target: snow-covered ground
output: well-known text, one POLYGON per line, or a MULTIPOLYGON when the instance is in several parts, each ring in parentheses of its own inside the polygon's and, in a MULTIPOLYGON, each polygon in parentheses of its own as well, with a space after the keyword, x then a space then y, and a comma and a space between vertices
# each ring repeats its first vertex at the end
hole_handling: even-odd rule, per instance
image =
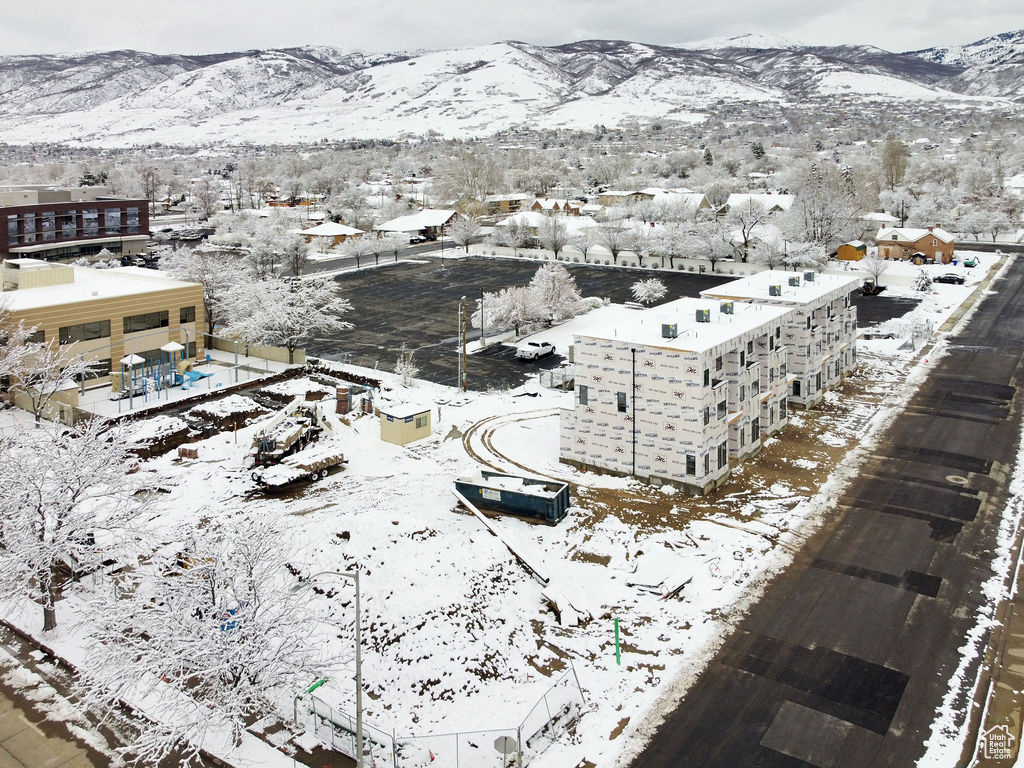
MULTIPOLYGON (((585 698, 584 714, 574 730, 531 758, 537 768, 593 763, 609 767, 640 744, 658 712, 676 702, 770 575, 785 565, 857 464, 843 456, 908 397, 913 387, 913 349, 896 350, 891 343, 865 342, 857 382, 829 395, 820 410, 795 413, 786 431, 767 440, 763 457, 746 462, 712 504, 624 478, 575 471, 558 462, 558 409, 571 406, 573 395, 540 388, 535 381, 509 393, 464 393, 421 382, 406 391, 393 374, 350 369, 384 381, 383 398, 433 403, 433 435, 404 447, 381 442, 378 419, 372 415, 350 414, 340 433, 348 467, 320 482, 281 496, 250 496, 246 455, 259 423, 193 443, 198 458, 181 460, 174 452, 139 462, 145 485, 171 492, 152 495, 147 512, 154 534, 161 535, 190 520, 266 519, 288 535, 288 562, 304 574, 346 570, 357 562, 362 570, 364 708, 367 723, 400 737, 515 728, 536 723, 534 707, 556 679, 575 671, 585 698), (554 527, 506 516, 490 521, 522 553, 552 577, 544 588, 476 518, 458 507, 451 491, 454 478, 480 468, 482 462, 504 470, 552 476, 573 482, 574 505, 566 519, 554 527), (792 445, 809 446, 785 472, 772 474, 768 459, 792 445), (577 626, 560 624, 545 594, 572 605, 581 620, 577 626), (621 665, 615 661, 614 619, 621 630, 621 665)), ((984 255, 965 286, 936 285, 913 312, 939 328, 995 259, 984 255)), ((574 331, 637 311, 609 304, 585 316, 535 335, 564 351, 574 331)), ((406 752, 410 765, 425 744, 441 765, 454 764, 455 739, 414 740, 406 752)), ((320 596, 323 615, 343 624, 352 623, 348 587, 342 583, 333 600, 320 596)), ((353 710, 350 677, 340 674, 319 693, 343 709, 353 710)), ((267 388, 280 398, 315 391, 330 396, 330 388, 316 381, 299 379, 267 388)), ((334 659, 351 659, 351 634, 321 627, 334 659)), ((56 642, 73 658, 78 648, 74 629, 64 628, 56 642)), ((4 410, 1 423, 31 429, 24 415, 4 410)), ((29 630, 39 632, 37 611, 13 613, 29 630)), ((479 765, 489 765, 495 754, 483 736, 479 765)), ((139 440, 152 439, 155 430, 138 421, 139 440)), ((63 611, 74 613, 74 593, 60 604, 63 611)), ((207 409, 217 413, 238 405, 224 401, 207 409)), ((283 699, 281 716, 289 717, 290 700, 283 699)), ((891 285, 889 296, 913 289, 891 285)))

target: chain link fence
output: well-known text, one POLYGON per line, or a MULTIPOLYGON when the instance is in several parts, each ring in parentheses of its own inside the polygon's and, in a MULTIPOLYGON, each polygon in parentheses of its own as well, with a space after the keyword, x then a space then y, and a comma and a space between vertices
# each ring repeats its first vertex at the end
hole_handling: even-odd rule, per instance
MULTIPOLYGON (((521 768, 531 756, 541 753, 573 724, 583 713, 585 701, 576 673, 571 665, 545 692, 517 725, 505 728, 423 735, 394 735, 363 721, 365 765, 375 768, 483 768, 521 768)), ((323 745, 352 757, 356 756, 355 717, 313 695, 308 698, 304 697, 303 720, 323 745)))

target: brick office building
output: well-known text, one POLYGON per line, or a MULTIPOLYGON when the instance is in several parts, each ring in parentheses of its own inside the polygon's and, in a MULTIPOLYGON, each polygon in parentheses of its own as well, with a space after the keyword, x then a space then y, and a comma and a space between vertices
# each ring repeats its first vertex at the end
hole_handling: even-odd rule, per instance
POLYGON ((67 189, 28 185, 0 187, 0 257, 22 258, 27 257, 49 260, 73 260, 98 253, 104 248, 116 255, 137 255, 144 252, 149 238, 149 220, 148 201, 139 199, 122 199, 109 196, 106 189, 98 187, 67 189))

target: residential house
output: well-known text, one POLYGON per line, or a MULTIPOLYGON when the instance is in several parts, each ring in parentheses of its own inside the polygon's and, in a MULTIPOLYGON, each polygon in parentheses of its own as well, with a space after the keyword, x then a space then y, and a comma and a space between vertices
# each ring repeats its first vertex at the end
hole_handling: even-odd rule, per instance
POLYGON ((851 293, 861 285, 861 277, 808 271, 801 273, 771 270, 751 275, 701 292, 702 297, 748 302, 791 309, 785 320, 781 341, 789 348, 788 366, 789 402, 809 408, 821 400, 825 391, 839 384, 844 375, 856 366, 856 310, 851 301, 851 293))
POLYGON ((786 384, 787 350, 780 337, 789 308, 707 299, 685 298, 633 314, 627 319, 574 336, 575 406, 560 413, 560 459, 571 465, 677 483, 699 493, 715 488, 729 476, 731 461, 739 461, 760 449, 763 434, 779 431, 788 419, 786 384))
POLYGON ((577 216, 581 215, 582 203, 565 199, 549 198, 537 198, 530 208, 531 211, 550 215, 560 214, 570 216, 577 216))
POLYGON ((365 231, 339 223, 331 221, 327 221, 319 225, 297 232, 305 238, 307 243, 311 243, 315 241, 326 249, 344 243, 347 239, 361 236, 365 231))
POLYGON ((637 191, 625 190, 610 190, 599 193, 597 202, 603 206, 623 206, 630 205, 645 199, 644 195, 637 191))
POLYGON ((727 213, 730 208, 746 204, 750 202, 759 202, 764 205, 768 213, 772 215, 789 210, 795 199, 795 195, 785 194, 763 193, 735 193, 729 195, 726 203, 718 212, 722 214, 727 213))
POLYGON ((938 226, 923 228, 892 227, 880 229, 875 237, 878 247, 879 256, 886 259, 911 260, 916 264, 931 263, 949 263, 952 259, 955 247, 955 236, 938 226))
POLYGON ((524 193, 512 193, 508 194, 496 194, 486 196, 483 201, 488 213, 493 215, 498 214, 506 214, 515 213, 523 209, 532 196, 524 193))
POLYGON ((419 235, 429 238, 435 238, 443 233, 444 229, 449 226, 459 215, 457 211, 450 209, 424 209, 418 212, 398 217, 376 226, 374 230, 379 233, 391 232, 412 235, 419 235))

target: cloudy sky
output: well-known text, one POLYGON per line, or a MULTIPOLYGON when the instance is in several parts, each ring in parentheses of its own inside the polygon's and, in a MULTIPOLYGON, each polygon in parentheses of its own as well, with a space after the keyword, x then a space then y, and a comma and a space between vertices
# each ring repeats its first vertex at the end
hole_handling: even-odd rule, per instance
POLYGON ((73 0, 48 0, 44 14, 35 3, 16 3, 5 9, 0 27, 0 54, 48 53, 94 49, 128 48, 155 52, 202 53, 316 44, 371 51, 475 46, 510 38, 545 45, 595 38, 620 39, 662 44, 679 44, 749 32, 779 35, 796 42, 812 44, 862 43, 896 51, 972 42, 996 33, 1024 28, 1024 3, 1020 0, 970 0, 958 3, 934 0, 851 0, 842 4, 812 0, 712 0, 708 2, 680 0, 515 0, 496 3, 483 0, 177 0, 170 3, 143 3, 114 0, 96 3, 73 0))

